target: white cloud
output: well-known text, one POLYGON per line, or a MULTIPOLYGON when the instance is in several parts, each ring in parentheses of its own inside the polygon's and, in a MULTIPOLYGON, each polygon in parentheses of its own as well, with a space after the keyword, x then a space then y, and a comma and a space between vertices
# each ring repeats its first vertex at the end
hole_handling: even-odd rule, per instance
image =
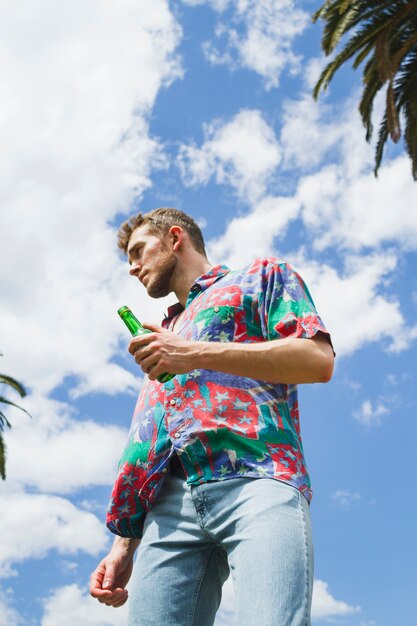
POLYGON ((414 209, 415 185, 409 171, 409 160, 406 156, 384 161, 377 180, 373 175, 374 147, 366 143, 356 104, 358 96, 355 92, 343 105, 327 104, 325 100, 314 102, 310 94, 302 95, 298 100, 287 100, 284 104, 280 142, 283 152, 283 168, 289 170, 313 171, 313 173, 300 179, 296 196, 303 206, 302 219, 314 239, 314 244, 319 251, 330 246, 340 246, 351 249, 375 248, 388 243, 399 245, 404 249, 413 250, 417 244, 417 216, 414 209), (326 157, 331 159, 331 164, 323 165, 326 157))
MULTIPOLYGON (((326 156, 340 169, 340 175, 350 180, 365 172, 372 177, 371 168, 374 156, 373 149, 365 140, 364 131, 357 110, 357 101, 358 95, 355 91, 343 104, 328 104, 325 98, 315 102, 310 91, 301 93, 297 99, 288 99, 284 101, 283 106, 282 125, 280 139, 282 144, 284 157, 283 164, 287 170, 297 169, 303 171, 314 170, 323 163, 326 156)), ((312 60, 305 68, 305 78, 309 81, 316 71, 316 60, 312 60)))
POLYGON ((373 403, 371 400, 366 400, 362 403, 360 408, 353 413, 353 418, 366 427, 379 426, 382 424, 382 417, 388 415, 390 412, 389 408, 384 404, 382 400, 379 399, 373 403))
MULTIPOLYGON (((316 57, 312 57, 307 60, 304 65, 303 76, 304 83, 307 88, 310 95, 314 88, 324 68, 328 64, 328 59, 323 55, 316 57)), ((324 96, 322 93, 322 99, 324 96)))
POLYGON ((228 10, 226 14, 218 21, 215 32, 215 40, 204 42, 203 49, 208 60, 214 64, 227 64, 233 69, 241 67, 254 71, 264 78, 266 88, 278 87, 282 72, 287 69, 292 73, 297 73, 300 69, 302 57, 293 52, 293 42, 306 28, 310 20, 309 14, 299 8, 294 0, 282 0, 278 3, 272 0, 183 0, 184 3, 192 6, 208 4, 215 10, 221 13, 228 10))
POLYGON ((2 497, 0 501, 0 517, 2 521, 2 535, 8 539, 0 544, 0 576, 11 576, 15 575, 12 565, 30 558, 44 558, 50 550, 54 549, 63 554, 75 554, 80 551, 95 555, 106 548, 109 539, 104 523, 88 512, 78 510, 71 502, 60 497, 41 494, 28 494, 12 489, 6 485, 1 485, 2 497))
POLYGON ((276 256, 274 241, 276 237, 283 238, 290 223, 297 218, 301 205, 293 198, 266 196, 254 206, 248 214, 234 218, 229 222, 223 235, 217 239, 209 241, 207 247, 209 257, 217 262, 224 262, 233 268, 238 267, 250 262, 255 256, 276 256))
POLYGON ((5 592, 0 589, 0 626, 20 626, 24 624, 24 621, 22 617, 19 613, 14 607, 14 602, 13 593, 11 589, 10 589, 5 592))
POLYGON ((316 239, 315 244, 319 249, 337 245, 356 250, 367 248, 374 248, 387 243, 400 245, 404 249, 412 250, 416 248, 417 236, 417 217, 414 209, 415 188, 409 173, 408 157, 399 157, 393 161, 384 163, 377 181, 369 172, 351 178, 344 175, 343 166, 329 166, 318 173, 301 180, 297 194, 303 204, 303 218, 307 227, 313 229, 316 239))
POLYGON ((127 604, 116 609, 100 604, 97 600, 92 598, 88 593, 75 584, 56 589, 48 598, 44 600, 44 614, 41 622, 41 626, 72 626, 75 624, 79 624, 83 626, 124 626, 127 622, 127 604))
POLYGON ((317 619, 328 619, 358 613, 361 611, 360 606, 349 606, 346 602, 334 599, 330 593, 328 587, 328 583, 315 578, 313 590, 312 615, 313 620, 317 619))
POLYGON ((128 211, 131 201, 151 185, 150 177, 154 168, 166 167, 161 144, 149 134, 148 121, 151 108, 160 89, 180 75, 180 67, 174 53, 182 35, 165 0, 126 1, 122 5, 113 0, 104 5, 98 0, 76 1, 59 7, 45 0, 35 6, 28 1, 0 7, 0 68, 2 75, 0 137, 7 150, 0 158, 2 227, 9 236, 3 238, 0 256, 1 266, 9 268, 2 275, 0 286, 4 301, 0 322, 4 335, 1 341, 6 371, 24 380, 40 393, 47 393, 61 383, 65 376, 78 376, 78 393, 95 390, 113 393, 135 384, 133 376, 111 361, 118 350, 118 340, 123 331, 116 320, 115 311, 121 300, 137 298, 136 292, 129 286, 116 251, 114 230, 106 224, 119 213, 128 211))
MULTIPOLYGON (((333 598, 328 589, 328 583, 315 578, 313 587, 312 610, 312 619, 331 619, 337 617, 358 613, 361 609, 357 606, 351 606, 344 602, 333 598)), ((215 626, 230 626, 234 624, 235 602, 232 580, 230 576, 223 587, 222 601, 218 612, 216 616, 215 626)))
POLYGON ((204 130, 205 140, 200 148, 195 145, 181 145, 178 160, 184 184, 189 186, 207 184, 212 176, 218 184, 227 184, 233 187, 241 199, 250 203, 259 199, 265 192, 267 183, 271 175, 279 164, 281 157, 281 150, 273 130, 266 122, 258 110, 246 110, 240 112, 229 122, 225 123, 219 120, 205 126, 204 130))
MULTIPOLYGON (((32 419, 14 412, 11 418, 13 429, 5 435, 7 450, 7 476, 9 484, 33 487, 41 491, 51 491, 62 494, 70 493, 85 487, 113 484, 118 461, 124 448, 128 429, 112 425, 104 425, 91 421, 80 421, 72 419, 73 415, 67 404, 39 397, 29 398, 25 404, 32 414, 32 419)), ((124 416, 124 424, 128 424, 130 416, 124 416)))
POLYGON ((332 497, 338 505, 342 508, 348 508, 354 504, 354 503, 359 502, 362 498, 361 494, 357 492, 353 492, 346 490, 336 490, 332 497))
POLYGON ((404 330, 404 336, 399 337, 398 329, 405 327, 405 321, 400 309, 399 302, 395 301, 392 296, 383 296, 377 292, 387 281, 387 277, 395 270, 397 263, 395 255, 386 253, 361 257, 359 256, 346 258, 344 271, 340 272, 332 266, 307 259, 301 254, 293 254, 293 264, 307 282, 318 310, 326 325, 331 331, 336 352, 339 356, 350 354, 371 342, 389 340, 388 349, 397 351, 407 348, 413 337, 404 330))
POLYGON ((185 5, 194 6, 200 6, 206 4, 210 5, 214 10, 221 12, 225 10, 230 4, 231 0, 181 0, 185 5))

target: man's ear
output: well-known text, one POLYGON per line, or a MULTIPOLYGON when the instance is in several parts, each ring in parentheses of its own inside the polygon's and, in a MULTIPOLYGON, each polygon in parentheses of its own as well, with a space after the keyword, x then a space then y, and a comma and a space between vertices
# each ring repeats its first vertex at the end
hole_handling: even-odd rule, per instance
POLYGON ((177 225, 172 225, 169 230, 169 234, 172 244, 173 249, 174 251, 178 251, 181 246, 183 242, 184 231, 181 227, 177 225))

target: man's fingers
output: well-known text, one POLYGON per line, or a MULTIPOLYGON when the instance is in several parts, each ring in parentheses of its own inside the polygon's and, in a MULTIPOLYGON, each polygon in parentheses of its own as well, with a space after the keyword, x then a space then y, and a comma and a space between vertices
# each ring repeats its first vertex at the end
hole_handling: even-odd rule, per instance
POLYGON ((113 602, 112 605, 115 608, 117 608, 125 604, 128 598, 128 596, 127 592, 118 600, 113 602))
POLYGON ((128 594, 126 590, 121 589, 117 589, 109 595, 97 598, 100 603, 116 608, 125 604, 128 598, 128 594))
POLYGON ((118 588, 114 590, 93 589, 90 591, 90 595, 95 598, 101 603, 108 605, 112 605, 120 603, 124 603, 127 599, 128 594, 126 589, 118 588))
POLYGON ((142 335, 137 336, 139 337, 134 337, 130 342, 128 347, 128 351, 133 355, 139 348, 142 348, 150 343, 154 338, 155 337, 151 334, 146 334, 142 335))
POLYGON ((144 373, 148 373, 158 364, 159 360, 157 357, 156 359, 154 355, 148 355, 147 357, 143 358, 135 359, 137 363, 141 367, 144 372, 144 373))
POLYGON ((104 590, 100 588, 90 588, 90 595, 95 598, 102 602, 104 602, 105 599, 109 599, 112 595, 112 591, 110 590, 104 590))

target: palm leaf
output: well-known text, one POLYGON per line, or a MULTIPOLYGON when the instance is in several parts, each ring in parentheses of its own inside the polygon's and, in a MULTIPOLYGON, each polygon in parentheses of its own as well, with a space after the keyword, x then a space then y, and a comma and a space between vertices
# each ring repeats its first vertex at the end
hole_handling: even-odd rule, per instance
POLYGON ((0 374, 0 384, 6 384, 10 386, 16 390, 20 395, 22 397, 26 396, 27 393, 24 386, 15 379, 9 376, 2 374, 0 374))
POLYGON ((366 83, 363 90, 359 106, 359 110, 361 115, 362 121, 366 129, 366 140, 370 141, 373 132, 372 117, 374 99, 376 95, 381 88, 382 84, 379 78, 378 73, 375 68, 373 72, 368 74, 366 83))
MULTIPOLYGON (((0 396, 0 403, 3 403, 12 406, 19 409, 24 412, 30 417, 31 417, 30 413, 27 410, 11 401, 5 398, 0 396)), ((0 410, 0 416, 2 416, 5 420, 4 415, 0 410)))
POLYGON ((400 106, 403 106, 404 116, 404 136, 407 150, 412 162, 412 171, 414 180, 417 180, 417 88, 415 76, 417 75, 417 50, 404 66, 397 88, 401 94, 400 106))
MULTIPOLYGON (((11 428, 11 424, 6 417, 3 411, 0 411, 0 476, 4 481, 6 476, 5 470, 6 448, 2 433, 6 426, 11 428)), ((24 386, 14 378, 4 374, 0 374, 0 384, 7 385, 13 389, 22 397, 26 396, 26 390, 24 386)), ((26 413, 30 418, 31 416, 27 410, 11 401, 3 396, 0 396, 0 404, 3 404, 15 407, 26 413)), ((0 356, 2 356, 1 351, 0 356)))
POLYGON ((367 0, 328 0, 313 14, 313 22, 322 19, 325 23, 322 38, 322 48, 327 56, 340 44, 343 37, 347 37, 347 41, 339 52, 323 70, 313 91, 313 95, 316 100, 321 91, 325 90, 338 70, 353 57, 354 70, 362 66, 363 78, 363 87, 359 107, 361 117, 366 129, 366 138, 369 142, 373 132, 372 115, 375 98, 382 86, 387 85, 385 112, 379 128, 375 156, 375 174, 377 175, 383 156, 384 148, 389 137, 396 143, 401 137, 400 118, 404 117, 404 137, 407 150, 412 162, 413 177, 417 179, 417 0, 375 0, 371 3, 367 0))
POLYGON ((321 90, 325 90, 336 72, 341 66, 353 56, 358 53, 361 49, 370 44, 375 45, 370 40, 374 39, 380 31, 382 27, 381 25, 378 27, 370 29, 366 27, 357 32, 348 42, 341 52, 324 68, 314 89, 313 95, 316 100, 321 90))
POLYGON ((5 480, 6 476, 5 467, 6 451, 4 442, 2 434, 0 432, 0 475, 3 480, 5 480))
POLYGON ((354 61, 353 66, 354 69, 357 69, 358 67, 373 50, 374 48, 374 42, 370 41, 362 50, 357 56, 354 61))
POLYGON ((389 132, 391 139, 396 143, 398 142, 401 136, 401 132, 399 120, 399 113, 396 106, 393 83, 390 81, 387 91, 386 103, 387 121, 387 128, 389 132))
POLYGON ((384 117, 381 123, 379 131, 378 140, 375 152, 375 164, 374 173, 377 178, 380 165, 382 160, 384 148, 389 135, 388 131, 387 118, 387 114, 385 113, 384 117))
POLYGON ((7 419, 5 415, 1 410, 0 412, 0 430, 4 430, 5 425, 6 426, 10 428, 11 428, 11 424, 10 423, 7 419))

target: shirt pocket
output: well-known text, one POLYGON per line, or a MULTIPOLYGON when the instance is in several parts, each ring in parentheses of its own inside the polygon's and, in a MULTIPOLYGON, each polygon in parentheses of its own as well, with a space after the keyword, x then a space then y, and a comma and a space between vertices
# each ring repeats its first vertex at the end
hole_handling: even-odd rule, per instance
POLYGON ((190 339, 197 341, 227 342, 236 341, 240 332, 245 331, 244 316, 244 311, 243 307, 230 305, 216 305, 199 311, 194 318, 191 329, 191 335, 190 339))

